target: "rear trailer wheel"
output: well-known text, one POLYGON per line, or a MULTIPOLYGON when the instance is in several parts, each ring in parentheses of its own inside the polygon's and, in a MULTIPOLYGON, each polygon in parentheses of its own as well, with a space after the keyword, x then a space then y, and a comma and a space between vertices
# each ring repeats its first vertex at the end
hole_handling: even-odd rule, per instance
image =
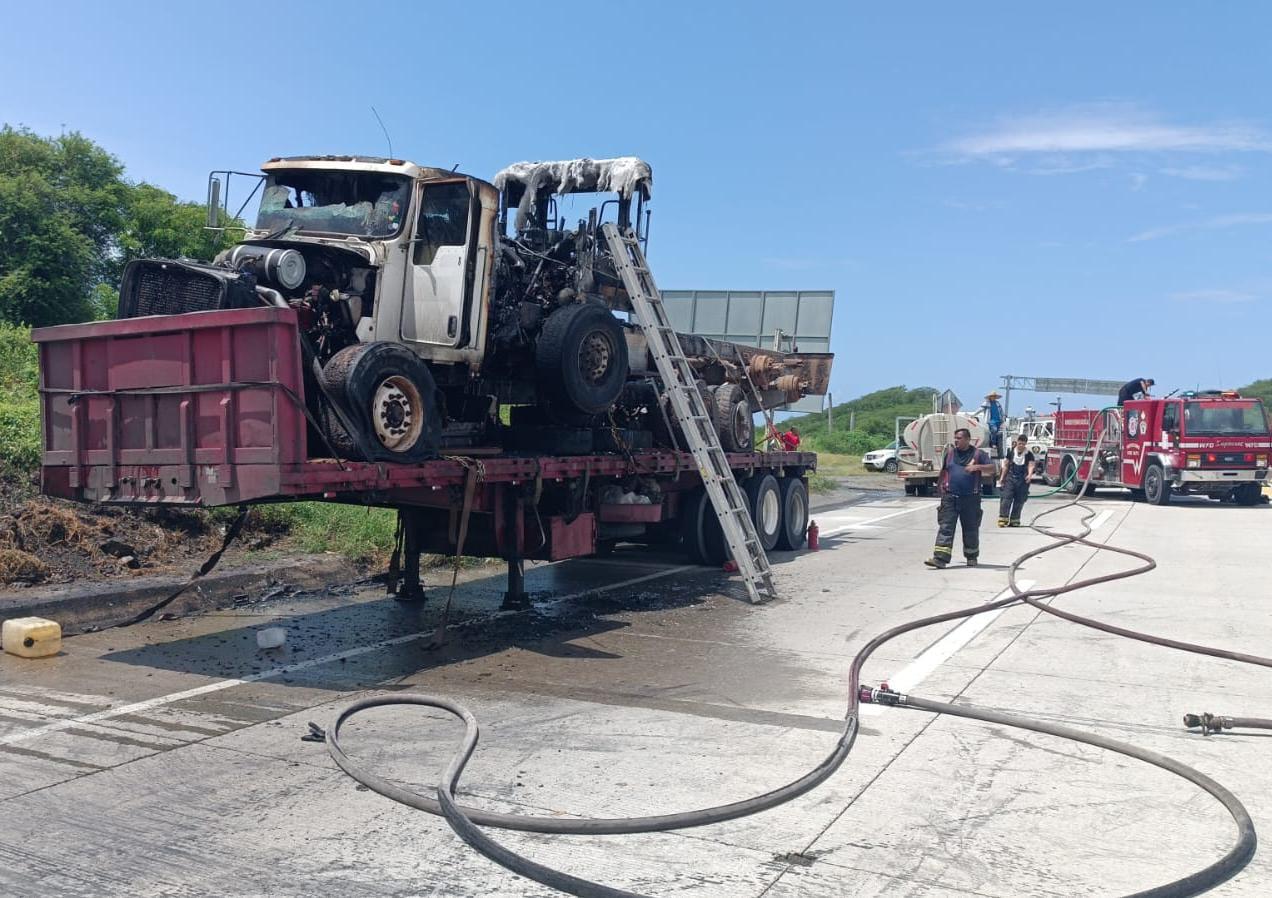
MULTIPOLYGON (((434 456, 440 444, 441 425, 435 384, 427 366, 411 351, 397 344, 378 342, 351 346, 335 354, 323 369, 323 386, 329 396, 343 405, 371 457, 369 461, 417 462, 434 456)), ((353 456, 358 443, 328 408, 324 423, 334 449, 348 448, 353 456)))
POLYGON ((776 548, 783 550, 797 550, 803 547, 807 538, 808 518, 808 493, 806 484, 801 478, 789 477, 779 480, 779 493, 782 511, 782 521, 776 548))
POLYGON ((606 307, 587 303, 563 306, 551 314, 544 325, 536 346, 536 365, 539 385, 551 400, 568 410, 594 415, 608 411, 621 394, 629 372, 627 346, 620 323, 606 307))
POLYGON ((723 450, 731 452, 744 452, 752 449, 754 429, 750 402, 741 386, 737 384, 726 383, 719 386, 714 390, 713 415, 714 421, 723 450))
POLYGON ((692 491, 681 504, 681 539, 690 563, 720 567, 728 557, 728 549, 719 523, 705 489, 699 488, 692 491))
POLYGON ((773 550, 777 543, 781 531, 782 515, 781 499, 778 481, 772 474, 763 473, 754 475, 746 480, 744 487, 752 519, 762 548, 767 552, 773 550))
POLYGON ((1144 476, 1143 487, 1146 500, 1153 505, 1168 505, 1171 497, 1171 484, 1166 480, 1163 469, 1159 464, 1149 464, 1144 476))

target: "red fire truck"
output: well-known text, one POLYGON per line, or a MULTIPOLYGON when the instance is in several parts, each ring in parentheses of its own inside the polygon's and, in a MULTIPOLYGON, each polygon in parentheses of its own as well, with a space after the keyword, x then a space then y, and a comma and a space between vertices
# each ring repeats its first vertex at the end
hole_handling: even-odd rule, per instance
POLYGON ((1228 498, 1240 505, 1254 505, 1261 500, 1261 484, 1267 479, 1272 440, 1266 413, 1261 400, 1242 397, 1234 391, 1204 391, 1176 396, 1128 401, 1123 407, 1099 411, 1087 409, 1057 412, 1054 445, 1047 453, 1046 476, 1051 485, 1065 483, 1077 494, 1094 463, 1088 494, 1098 488, 1129 488, 1135 496, 1157 505, 1169 504, 1172 494, 1202 494, 1220 501, 1228 498))

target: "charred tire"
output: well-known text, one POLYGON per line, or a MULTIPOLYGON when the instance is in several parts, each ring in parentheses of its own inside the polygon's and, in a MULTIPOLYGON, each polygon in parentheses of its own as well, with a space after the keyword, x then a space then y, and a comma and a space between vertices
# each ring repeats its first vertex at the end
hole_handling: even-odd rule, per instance
MULTIPOLYGON (((397 344, 377 342, 348 347, 335 354, 323 369, 324 390, 346 409, 372 457, 368 461, 416 462, 435 456, 440 444, 441 425, 435 384, 427 366, 411 351, 397 344)), ((328 437, 338 451, 346 438, 352 452, 361 455, 352 436, 346 433, 334 414, 328 414, 328 437)))
POLYGON ((808 491, 805 483, 801 478, 790 477, 779 480, 779 496, 781 500, 782 520, 775 548, 783 550, 797 550, 803 547, 806 541, 809 520, 808 491))
POLYGON ((1261 498, 1262 492, 1259 483, 1247 483, 1236 487, 1233 491, 1233 497, 1236 504, 1243 506, 1252 506, 1258 504, 1261 498))
POLYGON ((549 316, 539 337, 536 349, 536 363, 539 385, 558 406, 588 415, 600 414, 611 408, 623 390, 629 371, 627 347, 620 323, 606 307, 590 303, 565 305, 549 316))
POLYGON ((711 502, 704 489, 699 488, 692 491, 683 501, 681 507, 681 539, 689 561, 694 564, 720 566, 728 557, 728 550, 711 502))
POLYGON ((897 473, 898 467, 898 461, 894 458, 886 461, 883 467, 883 471, 889 474, 893 474, 897 473))
POLYGON ((713 399, 713 419, 723 450, 730 452, 746 452, 752 448, 754 430, 753 417, 750 402, 741 386, 737 384, 725 383, 715 388, 713 399))
POLYGON ((748 502, 748 507, 762 548, 767 552, 773 550, 777 543, 781 531, 782 517, 782 507, 778 480, 771 474, 759 473, 746 480, 744 487, 748 502))
POLYGON ((1171 484, 1166 480, 1162 466, 1154 463, 1149 465, 1145 473, 1143 482, 1145 498, 1151 505, 1168 505, 1171 498, 1171 484))

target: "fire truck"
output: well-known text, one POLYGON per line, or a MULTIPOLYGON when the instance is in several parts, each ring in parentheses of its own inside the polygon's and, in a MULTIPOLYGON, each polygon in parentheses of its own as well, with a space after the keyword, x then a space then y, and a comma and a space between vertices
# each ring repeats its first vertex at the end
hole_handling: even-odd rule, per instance
POLYGON ((1247 506, 1261 502, 1261 486, 1267 479, 1272 440, 1266 412, 1260 399, 1241 397, 1237 392, 1216 390, 1129 401, 1119 408, 1058 411, 1056 416, 1054 444, 1047 453, 1046 478, 1049 485, 1066 484, 1071 492, 1078 493, 1090 473, 1089 495, 1097 488, 1125 488, 1154 505, 1168 505, 1173 494, 1198 494, 1247 506))

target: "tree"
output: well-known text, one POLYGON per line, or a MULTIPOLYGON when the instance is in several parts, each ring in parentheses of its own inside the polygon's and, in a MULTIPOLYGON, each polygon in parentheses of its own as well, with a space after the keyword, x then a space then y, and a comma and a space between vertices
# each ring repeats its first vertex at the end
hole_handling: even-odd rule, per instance
POLYGON ((126 180, 121 162, 78 132, 47 139, 24 129, 0 128, 0 320, 38 326, 114 316, 117 306, 119 281, 125 264, 135 258, 148 257, 210 259, 233 242, 227 231, 206 231, 204 210, 199 203, 182 202, 170 193, 147 183, 134 184, 126 180))
POLYGON ((137 258, 189 258, 207 261, 234 243, 231 231, 206 229, 206 210, 203 204, 179 201, 174 195, 143 181, 131 188, 126 210, 126 219, 119 237, 119 270, 128 261, 137 258))
POLYGON ((110 275, 110 260, 115 236, 121 226, 128 188, 122 178, 123 168, 113 156, 75 132, 49 139, 36 136, 29 129, 0 128, 0 318, 12 322, 42 325, 82 320, 93 315, 92 288, 110 275))

